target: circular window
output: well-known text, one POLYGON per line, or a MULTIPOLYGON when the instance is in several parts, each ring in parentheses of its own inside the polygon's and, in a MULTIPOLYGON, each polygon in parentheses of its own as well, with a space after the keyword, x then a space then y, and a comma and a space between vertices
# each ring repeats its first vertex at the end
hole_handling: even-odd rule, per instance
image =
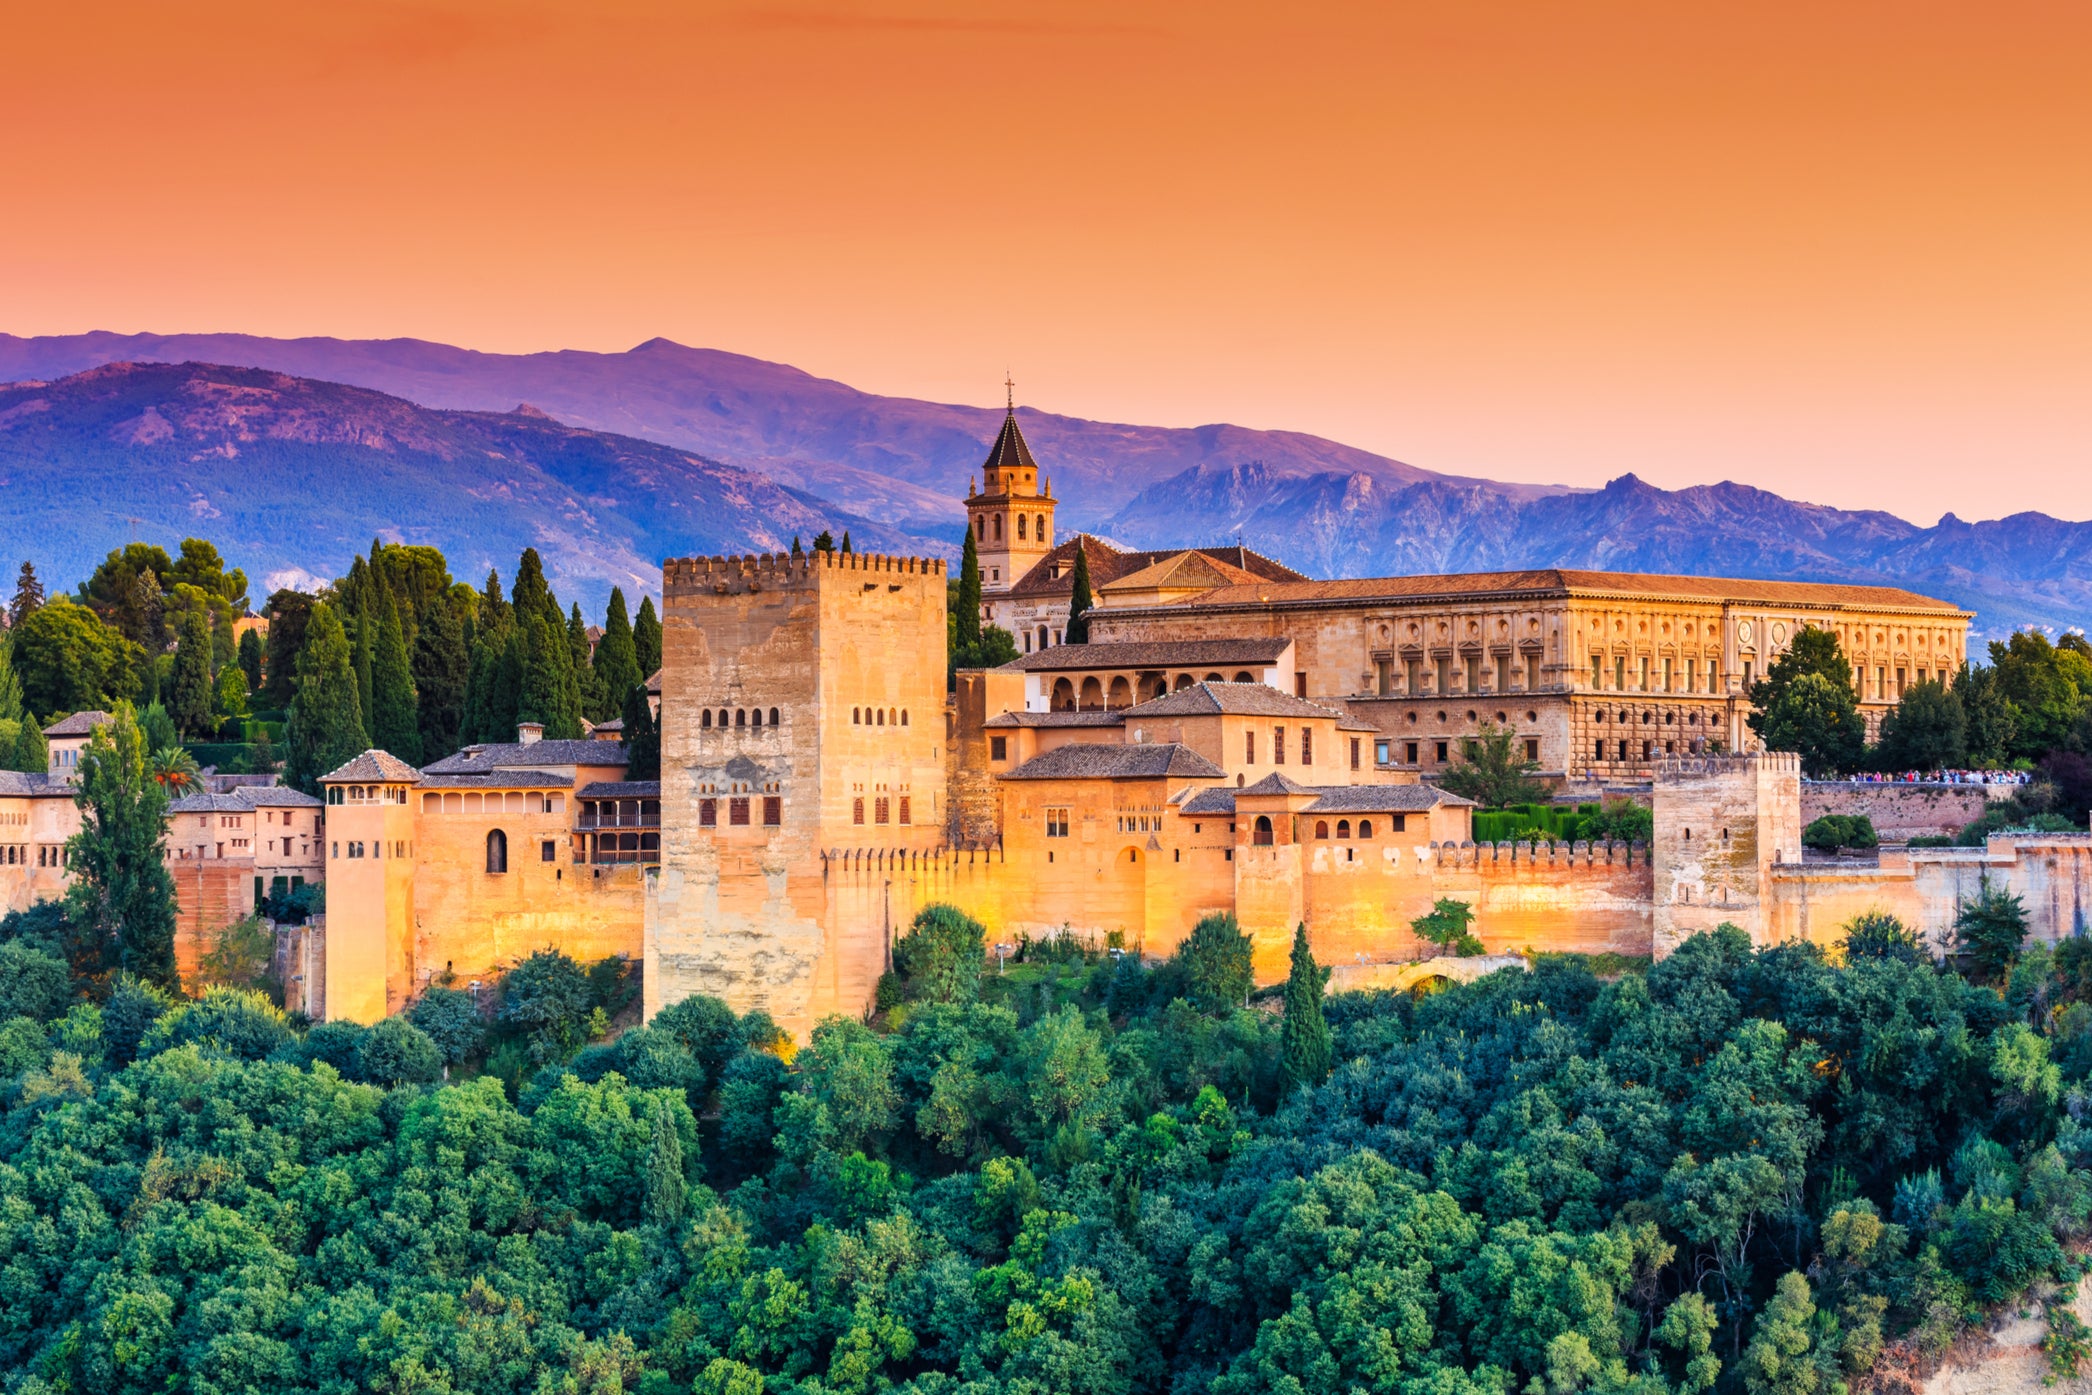
POLYGON ((1529 710, 1527 714, 1527 722, 1537 722, 1537 712, 1529 710))
POLYGON ((1409 724, 1414 725, 1417 721, 1417 714, 1413 711, 1406 714, 1406 718, 1409 724))
POLYGON ((1471 709, 1466 712, 1466 720, 1471 723, 1477 720, 1477 713, 1471 709))
POLYGON ((1446 722, 1447 714, 1443 709, 1436 713, 1436 719, 1441 723, 1446 722))
POLYGON ((1752 642, 1754 630, 1751 622, 1747 620, 1739 622, 1737 629, 1737 636, 1740 643, 1748 644, 1752 642))
POLYGON ((1509 719, 1505 712, 1500 711, 1495 714, 1495 721, 1499 724, 1507 724, 1509 719))

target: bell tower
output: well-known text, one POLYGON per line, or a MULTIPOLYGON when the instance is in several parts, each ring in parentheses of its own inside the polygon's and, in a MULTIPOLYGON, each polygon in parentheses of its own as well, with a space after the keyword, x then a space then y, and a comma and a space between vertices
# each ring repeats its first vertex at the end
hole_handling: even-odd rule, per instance
POLYGON ((981 570, 983 597, 993 597, 1006 592, 1054 547, 1054 501, 1014 417, 1014 383, 1006 378, 1007 417, 983 465, 977 493, 970 482, 966 507, 981 570))

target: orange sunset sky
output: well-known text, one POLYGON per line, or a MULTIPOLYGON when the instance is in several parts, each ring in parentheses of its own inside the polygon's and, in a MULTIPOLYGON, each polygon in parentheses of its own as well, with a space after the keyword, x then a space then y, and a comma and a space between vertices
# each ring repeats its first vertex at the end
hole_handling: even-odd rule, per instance
POLYGON ((1089 417, 1185 425, 1219 420, 1316 432, 1439 470, 1588 485, 1630 470, 1667 487, 1732 478, 1825 503, 1981 519, 2024 509, 2092 517, 2092 5, 2058 3, 1626 3, 869 5, 385 0, 264 4, 80 1, 8 7, 0 70, 0 330, 26 335, 102 329, 426 337, 485 349, 626 348, 653 335, 780 360, 878 392, 997 402, 1006 365, 1030 404, 1089 417))

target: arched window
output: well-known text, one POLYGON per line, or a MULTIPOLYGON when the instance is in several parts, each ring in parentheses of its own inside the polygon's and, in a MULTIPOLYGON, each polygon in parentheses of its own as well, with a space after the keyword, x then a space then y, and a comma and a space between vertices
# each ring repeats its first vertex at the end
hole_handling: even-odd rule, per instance
POLYGON ((1138 863, 1138 850, 1128 848, 1128 859, 1129 863, 1138 863))
POLYGON ((1106 701, 1107 708, 1114 709, 1124 708, 1132 705, 1132 687, 1122 674, 1112 679, 1106 701))
POLYGON ((1041 650, 1049 647, 1048 641, 1047 628, 1043 626, 1039 626, 1037 633, 1037 648, 1041 650))
POLYGON ((885 726, 885 710, 879 710, 876 715, 876 725, 881 726, 885 726))
POLYGON ((1022 541, 1027 539, 1027 517, 1019 513, 1016 520, 1017 538, 1022 541))
POLYGON ((1224 681, 1223 675, 1217 672, 1208 672, 1202 681, 1207 682, 1216 683, 1224 681))
POLYGON ((701 713, 701 728, 709 729, 712 725, 712 714, 708 708, 701 713))
POLYGON ((505 832, 499 829, 489 831, 486 840, 486 873, 491 874, 501 874, 507 872, 507 843, 505 832))
POLYGON ((769 724, 773 727, 779 724, 779 716, 777 708, 773 707, 769 710, 769 724))
POLYGON ((860 709, 853 706, 852 713, 852 721, 853 725, 859 725, 861 716, 860 709))
POLYGON ((1190 673, 1179 674, 1175 682, 1175 690, 1182 690, 1193 685, 1195 681, 1190 673))
POLYGON ((1238 672, 1232 680, 1237 683, 1250 683, 1255 681, 1253 675, 1247 672, 1238 672))
POLYGON ((1349 820, 1339 820, 1336 827, 1336 837, 1340 839, 1348 839, 1351 834, 1351 826, 1349 820))
POLYGON ((909 725, 909 715, 907 710, 903 709, 900 714, 900 724, 905 727, 909 725))
POLYGON ((751 725, 755 727, 760 728, 763 724, 763 714, 762 709, 758 708, 752 710, 752 718, 751 725))
POLYGON ((1080 701, 1080 710, 1089 711, 1103 710, 1104 698, 1103 689, 1098 679, 1094 676, 1083 679, 1080 701))
POLYGON ((984 541, 986 537, 986 531, 987 525, 985 516, 976 518, 976 532, 979 539, 984 541))
POLYGON ((1326 821, 1316 821, 1314 833, 1314 837, 1319 840, 1327 839, 1329 835, 1329 828, 1326 821))
POLYGON ((1373 836, 1373 827, 1370 820, 1361 820, 1358 826, 1358 838, 1367 840, 1373 836))
POLYGON ((1269 816, 1259 815, 1254 822, 1252 842, 1257 846, 1271 846, 1273 842, 1273 827, 1269 816))
POLYGON ((737 728, 745 728, 747 724, 747 714, 745 709, 737 709, 735 713, 735 724, 737 728))
POLYGON ((888 725, 899 725, 898 709, 888 709, 888 725))
POLYGON ((993 541, 1001 542, 1003 535, 1002 519, 1000 515, 995 515, 993 522, 993 541))
POLYGON ((721 709, 719 713, 717 726, 726 727, 730 725, 730 713, 725 709, 721 709))
POLYGON ((1035 539, 1042 544, 1047 540, 1047 528, 1045 515, 1036 515, 1035 524, 1035 539))
POLYGON ((1076 698, 1075 689, 1071 680, 1067 678, 1059 678, 1055 682, 1052 694, 1051 705, 1053 711, 1071 711, 1076 709, 1076 698))

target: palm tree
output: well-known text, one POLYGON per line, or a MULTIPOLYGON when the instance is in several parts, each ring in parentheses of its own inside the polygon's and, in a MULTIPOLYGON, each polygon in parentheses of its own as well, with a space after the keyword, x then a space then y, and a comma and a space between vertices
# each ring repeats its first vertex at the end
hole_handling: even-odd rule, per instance
POLYGON ((170 796, 177 797, 201 786, 201 770, 192 753, 182 746, 168 746, 153 752, 150 758, 152 778, 166 789, 170 796))

